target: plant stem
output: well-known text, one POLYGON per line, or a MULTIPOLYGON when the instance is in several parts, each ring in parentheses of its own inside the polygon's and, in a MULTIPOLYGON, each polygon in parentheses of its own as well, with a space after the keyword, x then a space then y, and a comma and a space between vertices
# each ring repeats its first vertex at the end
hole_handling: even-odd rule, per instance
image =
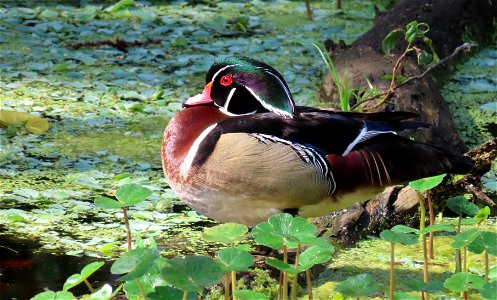
POLYGON ((311 7, 310 4, 310 0, 305 0, 306 9, 307 13, 308 20, 313 20, 311 7))
POLYGON ((390 271, 390 290, 389 288, 390 296, 390 300, 393 300, 394 298, 394 287, 395 283, 394 272, 394 265, 395 261, 394 257, 395 243, 393 242, 391 242, 391 252, 390 271))
POLYGON ((309 300, 313 300, 312 284, 310 270, 309 268, 307 271, 306 269, 306 279, 308 291, 308 296, 309 300))
MULTIPOLYGON (((283 300, 287 300, 288 298, 288 276, 287 272, 283 272, 283 300)), ((288 249, 286 245, 283 245, 283 259, 284 263, 288 263, 288 249)))
MULTIPOLYGON (((461 272, 462 267, 461 266, 461 253, 460 249, 456 249, 455 252, 455 273, 461 272)), ((462 214, 459 214, 458 219, 456 235, 460 233, 461 230, 462 214)))
MULTIPOLYGON (((424 234, 422 234, 423 254, 424 263, 423 270, 423 282, 426 283, 427 283, 429 279, 428 276, 428 259, 427 242, 426 235, 424 234)), ((422 295, 423 299, 426 299, 425 293, 427 292, 423 291, 422 290, 422 295)))
POLYGON ((418 190, 417 193, 419 202, 420 210, 420 230, 424 230, 425 229, 426 215, 426 209, 423 196, 421 194, 418 190))
POLYGON ((465 291, 464 290, 463 295, 464 300, 468 300, 468 293, 469 292, 465 291))
POLYGON ((188 296, 188 291, 184 291, 183 295, 182 300, 187 300, 188 296))
POLYGON ((127 245, 128 251, 131 251, 132 249, 131 238, 131 234, 128 217, 127 212, 127 207, 125 206, 123 207, 122 208, 123 212, 123 216, 125 224, 126 231, 127 245))
MULTIPOLYGON (((297 291, 297 286, 298 274, 295 274, 295 275, 292 281, 291 299, 294 300, 296 299, 297 291)), ((299 258, 301 247, 302 246, 298 245, 297 248, 294 266, 296 267, 294 268, 298 268, 299 262, 299 258)))
POLYGON ((143 286, 139 280, 137 279, 136 278, 136 282, 140 291, 140 293, 142 296, 144 300, 148 299, 147 298, 145 292, 143 288, 143 286))
POLYGON ((464 246, 463 251, 463 266, 462 268, 464 273, 465 272, 467 271, 467 246, 464 246))
POLYGON ((485 250, 484 254, 485 266, 485 270, 484 279, 487 284, 489 281, 489 257, 488 250, 485 250))
MULTIPOLYGON (((431 193, 429 189, 427 192, 427 199, 429 214, 429 224, 430 226, 434 225, 435 221, 434 209, 433 208, 431 198, 431 193)), ((433 249, 434 241, 434 232, 430 232, 429 235, 429 257, 430 259, 434 259, 434 247, 433 249)))
POLYGON ((233 300, 236 300, 235 296, 236 286, 236 271, 231 271, 231 280, 232 292, 232 296, 233 300))
POLYGON ((87 279, 84 279, 84 281, 86 285, 92 294, 93 293, 94 293, 95 290, 94 289, 90 283, 87 279))
POLYGON ((229 300, 230 281, 230 274, 231 273, 227 272, 225 274, 225 287, 224 292, 225 290, 225 297, 224 295, 225 300, 229 300))
POLYGON ((342 0, 336 0, 336 8, 341 9, 342 8, 341 1, 342 0))

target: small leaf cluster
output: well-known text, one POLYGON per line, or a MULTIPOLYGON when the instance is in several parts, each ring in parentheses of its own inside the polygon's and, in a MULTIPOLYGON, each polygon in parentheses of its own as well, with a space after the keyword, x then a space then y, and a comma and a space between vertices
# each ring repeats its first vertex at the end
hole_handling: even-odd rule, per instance
POLYGON ((405 27, 405 29, 394 29, 386 36, 382 42, 382 50, 387 55, 391 55, 392 51, 395 47, 399 36, 403 35, 405 40, 408 44, 404 52, 405 53, 415 51, 417 59, 419 65, 425 66, 430 64, 439 62, 439 58, 432 44, 432 40, 426 35, 430 29, 428 24, 426 23, 415 21, 410 21, 405 27), (414 44, 419 41, 429 48, 430 52, 423 50, 414 44))

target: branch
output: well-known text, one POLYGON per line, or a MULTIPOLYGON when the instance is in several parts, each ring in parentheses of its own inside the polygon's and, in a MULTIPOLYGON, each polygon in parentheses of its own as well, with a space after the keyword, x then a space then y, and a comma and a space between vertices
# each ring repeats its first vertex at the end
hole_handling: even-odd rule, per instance
POLYGON ((428 68, 422 73, 416 76, 410 77, 405 81, 394 86, 390 86, 388 90, 362 100, 353 105, 350 110, 353 110, 365 103, 376 99, 383 96, 387 96, 372 108, 376 108, 382 104, 391 96, 392 92, 401 87, 414 80, 418 80, 424 78, 425 76, 436 68, 455 58, 459 53, 463 51, 467 53, 474 47, 479 46, 474 43, 465 43, 455 48, 453 52, 448 56, 428 68))

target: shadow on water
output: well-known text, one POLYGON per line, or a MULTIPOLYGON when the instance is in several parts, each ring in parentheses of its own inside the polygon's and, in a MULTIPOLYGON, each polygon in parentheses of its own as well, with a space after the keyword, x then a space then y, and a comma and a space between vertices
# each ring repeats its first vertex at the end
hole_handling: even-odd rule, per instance
MULTIPOLYGON (((40 249, 41 245, 36 241, 25 239, 11 235, 0 235, 0 300, 15 299, 29 299, 35 295, 46 290, 50 290, 57 291, 61 290, 66 279, 72 274, 79 273, 84 266, 99 259, 88 257, 80 257, 65 255, 52 254, 40 249)), ((110 271, 110 263, 109 262, 90 277, 92 283, 94 287, 99 287, 105 282, 113 281, 116 277, 112 278, 110 271)), ((85 285, 81 285, 69 290, 76 295, 81 295, 89 292, 85 285)))

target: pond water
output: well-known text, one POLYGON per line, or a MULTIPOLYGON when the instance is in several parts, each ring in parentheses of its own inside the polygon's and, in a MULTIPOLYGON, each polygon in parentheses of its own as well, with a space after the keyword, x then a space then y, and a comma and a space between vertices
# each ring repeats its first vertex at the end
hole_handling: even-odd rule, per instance
MULTIPOLYGON (((303 1, 278 1, 262 2, 255 0, 236 3, 221 2, 214 6, 188 5, 181 1, 168 5, 152 5, 145 1, 125 11, 102 11, 109 3, 90 1, 91 5, 80 7, 50 1, 45 5, 11 1, 0 4, 0 92, 1 109, 26 112, 49 121, 50 129, 45 134, 35 135, 19 124, 0 129, 0 299, 25 299, 45 289, 60 290, 67 276, 79 272, 87 262, 114 257, 125 250, 125 237, 121 211, 97 209, 93 203, 95 197, 111 193, 122 184, 139 183, 154 191, 150 199, 130 209, 131 228, 134 238, 154 237, 165 256, 203 252, 216 248, 200 240, 201 229, 214 223, 185 207, 168 187, 163 177, 160 159, 160 143, 163 129, 171 117, 181 106, 181 102, 202 89, 205 73, 215 59, 236 54, 257 57, 276 67, 286 78, 299 104, 315 104, 319 84, 325 68, 311 42, 321 43, 323 38, 342 39, 349 43, 372 26, 373 11, 368 1, 347 1, 344 11, 336 10, 333 1, 313 2, 314 23, 307 20, 303 1), (95 46, 94 41, 113 41, 118 38, 131 42, 159 41, 121 51, 108 45, 95 46)), ((446 89, 455 105, 467 97, 478 97, 478 105, 467 104, 481 115, 478 106, 497 98, 491 87, 497 75, 490 65, 495 62, 494 48, 482 50, 469 76, 458 72, 446 89), (467 82, 473 82, 474 89, 468 94, 467 82)), ((476 133, 471 133, 468 141, 472 146, 493 134, 492 115, 486 115, 476 133)), ((97 274, 95 280, 112 281, 97 274)), ((109 274, 107 268, 99 273, 109 274)))

